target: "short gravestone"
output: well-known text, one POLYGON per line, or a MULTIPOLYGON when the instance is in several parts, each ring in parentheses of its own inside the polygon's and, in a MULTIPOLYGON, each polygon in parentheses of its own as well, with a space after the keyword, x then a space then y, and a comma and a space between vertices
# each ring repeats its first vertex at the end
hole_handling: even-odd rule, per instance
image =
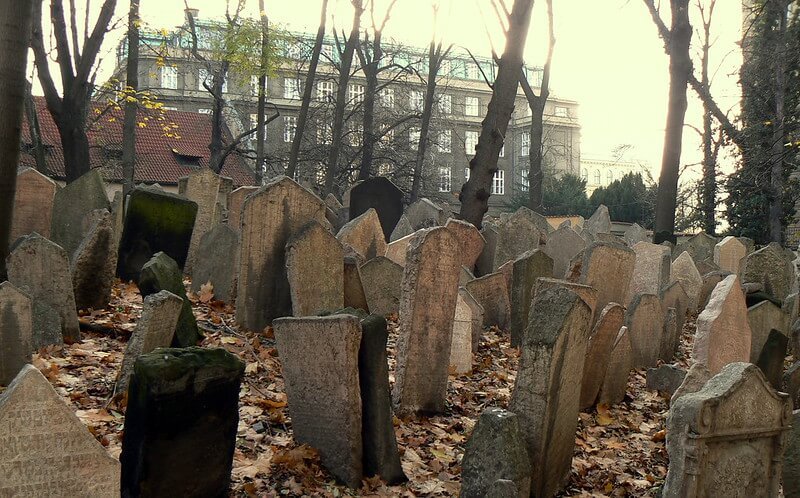
POLYGON ((578 254, 585 249, 586 243, 581 236, 570 227, 561 227, 548 235, 547 244, 541 248, 545 253, 553 259, 553 277, 560 279, 565 278, 570 261, 578 254))
POLYGON ((473 224, 459 220, 451 219, 447 220, 445 227, 449 229, 459 242, 460 247, 459 252, 461 260, 460 264, 470 269, 474 268, 478 258, 483 250, 485 241, 479 230, 473 224))
MULTIPOLYGON (((705 275, 711 272, 716 272, 721 270, 711 259, 706 259, 696 263, 696 267, 701 276, 705 275)), ((724 272, 727 274, 730 272, 724 272)))
POLYGON ((608 208, 601 203, 589 219, 584 224, 584 230, 593 235, 604 233, 609 234, 611 233, 611 222, 608 208))
POLYGON ((673 252, 675 258, 685 251, 689 254, 696 265, 703 261, 708 260, 713 261, 714 249, 717 243, 717 239, 703 232, 701 232, 690 237, 676 246, 673 252))
POLYGON ((301 444, 307 444, 318 450, 323 464, 336 479, 354 489, 360 487, 363 472, 362 417, 362 403, 359 384, 359 349, 362 338, 360 319, 352 315, 331 315, 322 317, 285 318, 274 320, 273 325, 279 354, 282 364, 289 410, 295 440, 301 444))
POLYGON ((41 373, 31 365, 25 365, 0 397, 0 495, 6 497, 43 496, 110 498, 119 496, 120 464, 115 458, 111 457, 41 373))
POLYGON ((674 365, 667 364, 663 364, 655 368, 648 368, 646 375, 646 389, 666 393, 669 397, 678 389, 683 382, 688 372, 674 365))
POLYGON ((623 234, 623 238, 629 247, 633 247, 637 244, 641 242, 648 242, 648 235, 646 230, 635 222, 625 230, 623 234))
POLYGON ((624 326, 620 328, 614 341, 603 381, 598 396, 598 403, 602 403, 608 405, 614 405, 622 402, 625 398, 630 371, 633 367, 631 343, 629 337, 627 328, 624 326))
POLYGON ((458 291, 459 258, 456 238, 444 226, 418 232, 409 245, 407 261, 403 276, 399 318, 399 330, 393 399, 397 415, 402 416, 414 413, 441 413, 445 408, 452 330, 458 291))
POLYGON ((788 396, 773 390, 756 365, 736 362, 726 366, 697 392, 684 395, 672 404, 667 421, 667 448, 670 463, 662 494, 664 498, 698 496, 778 496, 780 481, 784 434, 789 428, 792 410, 788 396))
POLYGON ((124 428, 124 437, 120 459, 122 466, 121 484, 122 496, 227 496, 228 492, 239 418, 238 397, 245 364, 234 355, 220 348, 206 348, 190 347, 177 349, 161 348, 137 358, 131 379, 124 428))
POLYGON ((402 214, 402 204, 403 192, 393 183, 385 177, 376 177, 359 182, 350 189, 349 219, 353 220, 371 209, 376 209, 384 237, 384 241, 388 242, 402 214))
POLYGON ((201 239, 216 223, 215 222, 219 217, 218 202, 224 198, 220 192, 222 185, 222 177, 206 166, 191 172, 185 179, 185 189, 180 190, 179 193, 197 204, 198 208, 193 229, 184 270, 186 273, 191 273, 198 251, 201 239))
POLYGON ((489 494, 495 482, 502 480, 516 484, 517 492, 516 497, 530 496, 531 477, 530 472, 531 464, 522 440, 518 415, 500 408, 487 408, 482 413, 466 444, 464 456, 461 463, 461 484, 460 498, 483 498, 489 494))
POLYGON ((751 330, 747 320, 747 309, 743 293, 737 275, 730 275, 716 286, 705 309, 697 318, 697 328, 691 356, 693 360, 706 366, 712 375, 719 373, 726 364, 734 362, 750 362, 751 330))
POLYGON ((619 304, 609 303, 601 312, 588 340, 581 385, 580 408, 585 409, 594 405, 605 377, 614 344, 625 317, 625 311, 619 304))
POLYGON ((782 302, 787 296, 797 291, 797 280, 793 266, 780 245, 776 243, 771 243, 766 247, 747 255, 742 263, 741 277, 743 282, 754 282, 762 284, 764 292, 782 302))
POLYGON ((554 260, 541 250, 534 250, 523 254, 513 262, 512 281, 510 295, 511 313, 510 317, 511 345, 517 347, 522 344, 528 321, 528 314, 538 278, 549 278, 553 276, 554 260))
POLYGON ((162 290, 144 298, 141 316, 127 344, 122 363, 116 381, 115 394, 120 395, 127 392, 129 382, 136 360, 140 355, 149 353, 156 349, 169 347, 173 339, 181 312, 183 300, 178 296, 166 290, 162 290))
POLYGON ((401 285, 404 271, 403 267, 385 257, 380 256, 370 260, 360 267, 360 272, 368 307, 371 313, 383 316, 393 313, 398 313, 399 309, 401 285))
POLYGON ((369 307, 366 299, 366 295, 360 270, 360 264, 357 258, 352 256, 344 256, 343 281, 344 307, 369 311, 369 307))
POLYGON ((236 272, 238 267, 239 247, 239 232, 232 228, 230 224, 218 224, 206 233, 201 239, 197 249, 198 256, 195 260, 192 270, 192 279, 190 288, 192 292, 199 293, 204 285, 208 283, 212 285, 214 299, 233 304, 236 288, 236 272))
POLYGON ((788 337, 789 333, 788 326, 788 321, 784 312, 770 301, 761 301, 747 309, 747 321, 750 327, 751 335, 750 362, 757 363, 763 347, 769 335, 771 330, 778 330, 788 337))
POLYGON ((342 246, 328 230, 317 222, 311 222, 293 235, 286 244, 286 268, 291 294, 293 316, 307 316, 343 308, 344 302, 344 254, 342 246))
POLYGON ((375 257, 385 255, 387 247, 383 234, 377 211, 374 208, 369 210, 345 224, 337 233, 336 238, 344 245, 348 245, 354 249, 363 259, 369 260, 375 257))
POLYGON ((782 382, 783 366, 786 355, 788 339, 782 332, 773 329, 770 332, 757 360, 756 364, 762 371, 769 382, 777 390, 782 389, 782 382))
POLYGON ((672 263, 670 273, 670 283, 676 282, 680 282, 688 297, 688 302, 687 309, 691 312, 697 311, 700 291, 703 283, 702 277, 688 252, 682 252, 672 263))
POLYGON ((409 245, 414 236, 414 232, 392 242, 386 248, 385 257, 404 267, 406 263, 406 254, 409 245))
POLYGON ((38 348, 46 345, 64 342, 72 343, 81 340, 71 276, 69 272, 69 260, 65 251, 54 243, 35 233, 28 236, 18 239, 12 247, 6 262, 9 281, 33 299, 33 348, 38 348))
POLYGON ((444 213, 444 210, 428 199, 422 198, 408 206, 404 214, 408 220, 414 231, 425 228, 443 225, 447 218, 444 213))
POLYGON ((8 386, 24 365, 30 362, 31 356, 33 336, 32 313, 32 303, 31 298, 8 281, 3 281, 0 285, 0 346, 0 385, 8 386))
POLYGON ((175 261, 182 270, 186 261, 197 211, 197 204, 184 198, 149 187, 136 187, 128 197, 121 242, 120 240, 117 274, 122 280, 137 281, 142 267, 156 252, 163 252, 175 261))
POLYGON ((732 273, 739 273, 742 260, 747 254, 747 249, 745 245, 735 237, 731 236, 727 236, 715 245, 713 253, 713 261, 719 266, 720 270, 726 271, 732 273))
POLYGON ((45 237, 50 237, 51 221, 53 210, 54 196, 59 187, 53 180, 32 168, 23 168, 17 174, 10 239, 10 242, 14 241, 20 237, 35 232, 45 237))
POLYGON ((584 252, 580 274, 579 283, 593 287, 597 290, 597 297, 596 310, 602 310, 609 302, 623 303, 626 297, 635 266, 636 252, 622 245, 615 245, 601 242, 597 242, 590 245, 584 252))
POLYGON ((77 309, 89 309, 100 310, 106 308, 110 300, 117 263, 118 249, 115 238, 113 221, 111 213, 104 210, 100 214, 89 230, 86 237, 77 249, 71 265, 73 288, 77 309))
POLYGON ((791 427, 786 442, 782 465, 782 472, 781 477, 783 494, 784 498, 800 498, 800 410, 796 410, 792 412, 791 427))
POLYGON ((528 215, 529 208, 521 207, 506 220, 497 224, 497 240, 494 258, 493 270, 495 271, 506 262, 515 260, 523 254, 539 247, 540 239, 547 236, 547 232, 543 233, 542 227, 528 215))
POLYGON ((592 312, 587 304, 575 293, 563 287, 556 287, 538 293, 532 306, 516 380, 508 409, 518 415, 525 445, 531 461, 531 496, 554 496, 563 488, 569 477, 577 427, 582 374, 592 312))
POLYGON ((414 230, 406 216, 402 215, 390 236, 389 242, 393 242, 407 236, 412 234, 414 230))
POLYGON ((625 325, 628 329, 633 353, 633 367, 651 367, 656 365, 658 359, 663 338, 664 326, 664 316, 660 300, 657 296, 650 294, 640 294, 635 297, 626 312, 625 325))
POLYGON ((468 282, 465 287, 480 304, 484 310, 484 326, 491 326, 495 325, 504 330, 509 326, 511 309, 507 289, 505 276, 500 272, 487 275, 468 282))
POLYGON ((100 169, 93 169, 54 193, 50 233, 50 239, 64 249, 71 261, 84 236, 82 226, 85 216, 95 210, 111 210, 100 169))
POLYGON ((669 283, 671 258, 669 248, 647 242, 639 242, 631 247, 636 254, 634 267, 628 291, 625 300, 625 304, 631 303, 637 294, 651 294, 658 295, 662 289, 669 283))
POLYGON ((152 257, 142 268, 138 285, 140 292, 144 298, 150 295, 165 290, 179 297, 183 300, 179 319, 170 344, 175 347, 187 347, 196 345, 203 337, 198 328, 191 304, 186 294, 182 279, 182 273, 175 261, 163 252, 159 252, 152 257))
POLYGON ((242 186, 229 193, 227 198, 228 212, 228 220, 227 224, 236 231, 240 231, 241 229, 242 210, 246 197, 254 192, 258 191, 259 187, 253 186, 242 186))

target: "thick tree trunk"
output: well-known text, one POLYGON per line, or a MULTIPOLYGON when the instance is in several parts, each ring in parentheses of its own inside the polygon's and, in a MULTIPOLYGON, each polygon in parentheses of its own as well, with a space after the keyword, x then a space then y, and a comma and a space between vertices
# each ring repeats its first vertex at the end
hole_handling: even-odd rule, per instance
POLYGON ((677 190, 680 165, 684 120, 687 106, 687 86, 691 65, 689 46, 692 33, 688 13, 688 0, 670 0, 672 16, 671 35, 669 39, 670 77, 669 98, 661 169, 656 202, 654 233, 654 242, 658 244, 664 241, 675 242, 675 212, 677 201, 677 190))
POLYGON ((210 169, 220 175, 226 156, 227 156, 223 142, 224 118, 224 96, 222 91, 225 79, 227 76, 228 62, 222 62, 219 68, 213 71, 212 90, 213 102, 212 117, 211 141, 209 145, 210 154, 209 165, 210 169))
POLYGON ((55 123, 58 128, 63 151, 66 177, 66 182, 70 183, 76 180, 91 169, 88 137, 86 131, 86 115, 89 101, 82 99, 76 102, 66 96, 62 99, 64 112, 55 117, 55 123))
POLYGON ((32 144, 33 154, 37 170, 46 176, 50 174, 47 167, 45 152, 41 137, 41 133, 36 104, 31 93, 32 88, 32 84, 26 81, 25 102, 25 114, 28 125, 28 129, 32 144))
POLYGON ((505 49, 499 64, 497 77, 494 83, 492 96, 488 106, 487 114, 483 121, 475 156, 470 162, 470 178, 463 187, 460 194, 461 207, 460 218, 473 224, 481 229, 483 217, 487 211, 493 177, 497 169, 497 161, 505 139, 509 121, 514 109, 516 94, 523 63, 523 55, 532 13, 533 0, 515 0, 509 18, 505 49))
POLYGON ((30 38, 33 15, 33 4, 38 0, 0 0, 0 12, 3 12, 3 20, 0 24, 0 281, 5 280, 7 275, 5 261, 9 249, 18 164, 22 116, 24 106, 26 82, 25 75, 28 47, 30 38))
POLYGON ((410 194, 410 204, 419 199, 421 187, 421 183, 424 171, 424 164, 429 140, 430 124, 432 116, 436 89, 436 80, 441 61, 441 43, 437 44, 433 40, 429 46, 428 69, 428 73, 421 120, 420 135, 415 158, 415 163, 413 175, 412 188, 410 194))
POLYGON ((128 195, 133 188, 135 183, 134 177, 136 157, 136 141, 138 93, 139 37, 139 0, 131 0, 128 18, 128 34, 127 39, 128 51, 126 63, 126 72, 125 97, 130 96, 137 100, 131 101, 126 98, 124 114, 123 132, 122 170, 123 174, 123 195, 128 195))
POLYGON ((785 67, 785 38, 787 18, 787 9, 786 0, 776 0, 779 9, 778 14, 778 32, 775 37, 774 64, 774 84, 775 112, 772 122, 773 129, 770 154, 770 181, 771 191, 769 209, 769 231, 770 241, 782 243, 783 235, 782 221, 783 216, 784 159, 786 138, 785 133, 785 97, 786 91, 784 65, 785 67))

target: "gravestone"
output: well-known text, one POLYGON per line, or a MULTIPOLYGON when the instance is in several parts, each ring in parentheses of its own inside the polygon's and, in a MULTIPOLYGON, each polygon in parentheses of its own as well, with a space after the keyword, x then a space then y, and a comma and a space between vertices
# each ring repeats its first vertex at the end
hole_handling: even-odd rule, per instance
POLYGON ((185 189, 179 191, 179 193, 197 204, 198 208, 193 229, 184 270, 186 273, 191 273, 202 237, 215 225, 215 219, 219 218, 218 202, 225 198, 221 193, 222 177, 206 166, 191 172, 185 179, 185 189))
POLYGON ((747 320, 747 309, 743 293, 737 275, 730 275, 717 285, 713 291, 707 307, 697 318, 697 328, 691 356, 693 360, 706 366, 712 375, 719 373, 726 364, 734 362, 750 362, 751 330, 747 320))
POLYGON ((447 218, 443 212, 445 211, 427 198, 422 198, 408 206, 404 214, 408 220, 414 231, 426 228, 443 225, 447 218))
POLYGON ((603 403, 609 405, 614 405, 622 402, 625 398, 630 371, 633 367, 632 351, 628 331, 626 327, 622 326, 616 336, 601 387, 598 396, 598 403, 603 403))
MULTIPOLYGON (((721 271, 720 269, 711 259, 707 259, 696 263, 696 267, 701 276, 705 275, 711 272, 721 271)), ((725 272, 726 274, 729 272, 725 272)))
POLYGON ((756 364, 762 371, 769 382, 777 390, 781 389, 782 383, 783 366, 787 351, 788 337, 781 332, 773 329, 770 332, 757 360, 756 364))
POLYGON ((625 318, 625 326, 627 327, 632 349, 633 363, 634 367, 651 367, 656 365, 660 353, 664 329, 664 316, 660 299, 656 296, 651 294, 640 294, 635 297, 627 310, 625 318))
POLYGON ((375 209, 379 218, 385 242, 388 242, 402 214, 402 204, 403 192, 393 183, 385 177, 376 177, 359 182, 350 189, 349 219, 353 220, 365 213, 370 209, 375 209))
POLYGON ((217 224, 201 238, 197 251, 198 256, 195 261, 192 270, 192 279, 190 288, 192 292, 199 293, 204 284, 211 283, 213 287, 213 296, 217 300, 232 304, 235 297, 239 251, 239 232, 227 224, 217 224))
POLYGON ((592 235, 602 234, 600 233, 610 234, 612 227, 608 208, 601 203, 589 219, 584 224, 584 231, 585 231, 592 235))
POLYGON ((466 301, 470 295, 465 289, 460 288, 458 293, 453 325, 449 367, 451 372, 459 375, 471 372, 472 368, 472 357, 473 351, 478 348, 474 343, 473 338, 474 334, 473 325, 473 307, 466 301))
POLYGON ((183 301, 178 322, 171 340, 172 347, 187 347, 196 345, 203 337, 198 328, 191 304, 186 294, 182 279, 182 273, 175 262, 163 252, 159 252, 152 257, 142 268, 138 285, 141 295, 145 298, 150 295, 166 290, 182 299, 183 301))
POLYGON ((742 263, 741 278, 744 283, 754 282, 762 284, 764 292, 782 302, 787 296, 797 291, 797 278, 791 261, 787 258, 780 245, 776 243, 770 243, 769 245, 746 256, 742 263))
POLYGON ((757 363, 763 347, 772 329, 779 331, 788 337, 789 334, 787 317, 782 310, 769 301, 762 301, 747 309, 747 321, 750 327, 751 333, 750 362, 757 363))
POLYGON ((683 242, 677 244, 673 252, 674 257, 681 255, 685 250, 696 264, 708 260, 713 261, 715 247, 718 242, 716 238, 709 235, 703 232, 694 235, 683 242))
POLYGON ((800 410, 796 410, 792 413, 791 422, 791 427, 786 440, 785 450, 782 465, 782 472, 781 477, 783 494, 784 498, 800 498, 800 410))
POLYGON ((800 361, 796 361, 784 372, 782 379, 782 387, 780 391, 788 393, 795 409, 800 408, 800 361))
POLYGON ((386 252, 387 246, 382 230, 378 215, 376 209, 370 209, 358 217, 350 221, 341 228, 335 237, 343 244, 351 246, 366 261, 378 256, 384 256, 386 252))
POLYGON ((457 240, 444 226, 418 232, 409 246, 407 260, 402 283, 399 319, 399 330, 393 399, 398 416, 414 413, 439 413, 444 411, 447 387, 447 371, 451 346, 453 323, 457 298, 459 262, 457 240))
POLYGON ((57 190, 53 198, 50 234, 50 239, 64 249, 69 259, 72 260, 76 251, 84 237, 82 226, 85 216, 95 210, 105 209, 110 211, 110 204, 105 190, 105 186, 100 169, 92 169, 76 180, 57 190))
POLYGON ((156 252, 163 252, 175 261, 182 270, 186 261, 197 211, 197 204, 179 196, 161 191, 151 187, 138 187, 133 189, 127 200, 123 232, 120 243, 117 275, 123 280, 137 281, 142 267, 156 252))
POLYGON ((313 221, 292 235, 286 245, 286 270, 290 287, 293 316, 307 316, 343 308, 344 302, 344 252, 340 243, 328 230, 318 223, 313 221))
POLYGON ((577 294, 566 288, 556 287, 538 293, 532 306, 516 380, 508 409, 518 415, 523 438, 531 461, 531 496, 555 496, 567 482, 570 471, 578 419, 582 375, 592 311, 577 294))
POLYGON ((631 280, 625 300, 625 304, 630 304, 638 294, 651 294, 658 295, 663 288, 669 283, 670 275, 670 252, 667 247, 646 242, 639 242, 631 247, 635 253, 635 262, 631 280))
POLYGON ((461 476, 462 482, 460 498, 485 498, 496 481, 503 480, 515 484, 517 489, 515 497, 530 496, 530 472, 531 464, 522 440, 518 415, 500 408, 487 408, 482 413, 466 444, 464 456, 461 465, 461 476))
POLYGON ((30 362, 33 345, 32 303, 31 298, 8 281, 3 281, 0 285, 0 346, 0 385, 8 386, 24 365, 30 362))
POLYGON ((487 221, 480 230, 485 242, 483 250, 477 260, 475 267, 475 275, 482 276, 492 273, 494 270, 495 255, 499 237, 497 227, 487 221))
POLYGON ((581 384, 580 406, 582 410, 593 406, 596 400, 603 382, 609 363, 614 345, 625 317, 625 311, 619 304, 609 303, 601 312, 588 340, 581 384))
POLYGON ((523 254, 539 247, 540 239, 547 236, 547 232, 543 232, 541 226, 528 215, 529 208, 521 207, 504 221, 497 224, 497 239, 494 257, 493 272, 507 262, 515 260, 523 254))
POLYGON ((242 211, 242 226, 236 304, 236 320, 244 328, 255 331, 263 330, 275 317, 291 315, 291 298, 286 268, 285 246, 291 236, 312 220, 327 226, 324 203, 311 192, 285 176, 279 176, 246 198, 242 211))
POLYGON ((594 242, 584 252, 579 279, 579 283, 593 287, 597 290, 597 300, 595 310, 602 310, 609 302, 623 303, 628 291, 634 268, 636 256, 634 251, 622 245, 616 245, 600 242, 594 242))
POLYGON ((735 237, 731 236, 727 236, 714 246, 713 259, 714 263, 718 265, 720 269, 732 273, 739 273, 742 260, 747 254, 747 247, 735 237))
POLYGON ((513 281, 513 275, 514 261, 508 261, 502 265, 498 268, 497 272, 502 274, 504 276, 506 287, 506 291, 509 298, 509 304, 511 297, 511 289, 513 281))
POLYGON ((406 216, 402 215, 399 220, 397 224, 391 234, 389 241, 393 242, 407 236, 412 234, 414 230, 406 216))
POLYGON ((120 459, 122 465, 121 484, 122 496, 227 496, 239 421, 238 397, 245 364, 234 355, 220 348, 206 348, 190 347, 177 349, 161 348, 137 358, 131 379, 124 428, 124 437, 120 459))
POLYGON ((484 309, 484 326, 490 326, 495 325, 504 330, 509 326, 511 309, 507 291, 506 280, 504 274, 497 272, 473 280, 467 283, 465 287, 484 309))
POLYGON ((669 307, 675 309, 676 323, 676 330, 679 337, 682 333, 683 327, 685 322, 688 305, 688 296, 684 290, 681 282, 673 282, 663 289, 660 294, 660 298, 662 303, 662 309, 666 317, 669 307))
POLYGON ((646 230, 635 222, 625 230, 623 234, 623 238, 629 247, 633 247, 640 242, 649 242, 649 238, 646 230))
POLYGON ((360 264, 357 258, 353 256, 344 256, 343 280, 344 304, 345 308, 362 309, 360 310, 369 311, 369 307, 366 299, 366 295, 360 270, 360 264))
POLYGON ((391 260, 399 265, 404 267, 406 263, 406 255, 408 247, 415 234, 413 233, 389 243, 386 249, 385 257, 391 260))
POLYGON ((688 297, 687 309, 691 312, 698 311, 699 296, 703 281, 702 277, 696 267, 694 262, 688 252, 682 252, 672 263, 670 273, 670 283, 676 282, 680 282, 688 297))
POLYGON ((475 226, 470 223, 459 220, 451 219, 447 220, 445 227, 449 229, 459 242, 460 264, 470 269, 474 268, 478 258, 483 250, 485 241, 479 230, 475 226))
POLYGON ((659 347, 658 359, 667 362, 672 361, 679 347, 682 330, 677 327, 677 314, 675 308, 667 308, 667 311, 664 315, 663 331, 659 347))
POLYGON ((362 403, 359 384, 359 349, 362 338, 361 323, 355 315, 331 315, 322 317, 285 318, 274 320, 273 325, 284 376, 289 411, 295 440, 301 444, 307 444, 319 451, 322 463, 336 479, 355 489, 360 487, 363 470, 362 419, 362 403))
POLYGON ((241 230, 242 209, 247 196, 259 190, 259 187, 253 186, 243 186, 234 190, 228 194, 227 204, 228 206, 228 219, 227 223, 229 226, 237 231, 241 230))
POLYGON ((112 216, 110 212, 103 210, 88 231, 87 236, 76 250, 71 266, 73 289, 77 309, 90 309, 99 310, 107 307, 110 300, 117 264, 118 248, 115 244, 115 237, 112 216))
POLYGON ((10 253, 6 260, 9 281, 32 298, 33 309, 33 348, 64 342, 72 343, 81 340, 71 276, 69 272, 69 260, 65 251, 59 246, 38 234, 34 233, 19 239, 12 245, 10 253))
POLYGON ((682 396, 700 391, 713 375, 703 363, 695 363, 691 365, 679 387, 673 394, 670 400, 670 404, 674 403, 682 396))
POLYGON ((554 287, 564 287, 576 293, 589 306, 592 311, 593 316, 602 309, 597 307, 597 290, 592 287, 585 285, 569 282, 565 280, 545 278, 539 278, 537 281, 533 299, 543 290, 554 287))
POLYGON ((0 396, 0 470, 0 495, 11 497, 20 496, 110 498, 119 497, 120 463, 110 456, 40 372, 31 365, 25 365, 8 387, 0 396))
POLYGON ((785 394, 774 391, 756 366, 748 363, 733 363, 726 366, 697 392, 684 395, 672 404, 667 421, 667 446, 670 464, 662 494, 664 498, 700 496, 778 496, 780 482, 783 442, 791 420, 791 403, 785 394))
POLYGON ((53 180, 32 168, 23 168, 17 174, 10 242, 14 241, 20 237, 35 232, 45 237, 50 237, 51 223, 54 199, 55 194, 59 187, 53 180))
POLYGON ((399 312, 399 307, 401 291, 401 285, 404 271, 403 267, 385 257, 380 256, 372 259, 360 267, 360 271, 367 302, 370 312, 382 316, 399 312))
POLYGON ((534 250, 523 254, 513 262, 512 282, 510 295, 511 305, 510 325, 511 333, 511 345, 516 347, 521 346, 528 321, 528 314, 538 278, 549 278, 553 276, 554 261, 543 250, 534 250))
POLYGON ((475 352, 478 350, 480 339, 483 333, 483 318, 484 312, 483 308, 473 296, 469 293, 465 287, 461 286, 459 289, 459 295, 466 305, 470 308, 471 320, 471 328, 472 346, 471 351, 475 352))
POLYGON ((683 382, 687 374, 687 371, 673 365, 667 364, 663 364, 655 368, 648 368, 646 375, 646 389, 660 392, 672 396, 683 382))
POLYGON ((173 339, 181 312, 183 300, 178 296, 166 290, 162 290, 144 298, 141 316, 132 335, 128 341, 114 390, 116 395, 127 393, 129 381, 138 357, 151 352, 157 348, 165 348, 169 347, 173 339))
POLYGON ((561 227, 548 235, 547 244, 541 248, 545 253, 553 259, 553 276, 558 279, 565 278, 570 262, 573 258, 585 249, 586 243, 582 237, 570 227, 561 227))
POLYGON ((698 295, 698 310, 704 309, 707 304, 711 294, 718 283, 732 273, 724 271, 718 270, 703 274, 703 282, 698 295))

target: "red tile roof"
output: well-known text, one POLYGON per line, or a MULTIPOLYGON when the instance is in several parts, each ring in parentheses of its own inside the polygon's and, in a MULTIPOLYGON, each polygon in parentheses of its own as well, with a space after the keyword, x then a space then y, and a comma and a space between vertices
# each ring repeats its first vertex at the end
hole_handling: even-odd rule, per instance
MULTIPOLYGON (((208 166, 210 153, 208 146, 211 135, 211 116, 200 113, 164 110, 163 121, 158 120, 159 116, 151 111, 140 111, 138 122, 145 122, 146 126, 137 128, 137 134, 135 177, 136 182, 157 183, 164 185, 176 185, 179 179, 199 167, 208 166), (173 137, 165 136, 164 124, 175 125, 173 137)), ((98 118, 94 110, 88 119, 97 119, 88 131, 92 168, 103 167, 103 177, 110 181, 121 181, 121 160, 123 111, 107 110, 98 118)), ((46 149, 46 163, 51 176, 58 179, 65 178, 64 161, 58 131, 42 97, 35 97, 43 144, 46 149)), ((232 178, 235 186, 255 184, 254 175, 241 157, 230 154, 220 174, 232 178)), ((20 154, 20 166, 36 167, 34 157, 27 149, 20 154)), ((27 122, 24 122, 22 132, 22 142, 27 145, 31 143, 27 122)), ((96 103, 94 109, 106 109, 102 103, 96 103)))

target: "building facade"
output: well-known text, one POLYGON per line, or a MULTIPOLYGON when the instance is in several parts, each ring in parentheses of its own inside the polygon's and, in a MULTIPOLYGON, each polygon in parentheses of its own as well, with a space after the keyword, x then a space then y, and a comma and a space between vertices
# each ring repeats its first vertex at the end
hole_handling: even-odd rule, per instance
POLYGON ((582 179, 586 181, 586 192, 589 197, 598 187, 605 187, 609 185, 614 181, 621 180, 626 174, 632 174, 641 173, 646 180, 649 173, 648 166, 640 161, 625 160, 621 159, 596 158, 584 156, 580 158, 581 164, 580 170, 582 179))

